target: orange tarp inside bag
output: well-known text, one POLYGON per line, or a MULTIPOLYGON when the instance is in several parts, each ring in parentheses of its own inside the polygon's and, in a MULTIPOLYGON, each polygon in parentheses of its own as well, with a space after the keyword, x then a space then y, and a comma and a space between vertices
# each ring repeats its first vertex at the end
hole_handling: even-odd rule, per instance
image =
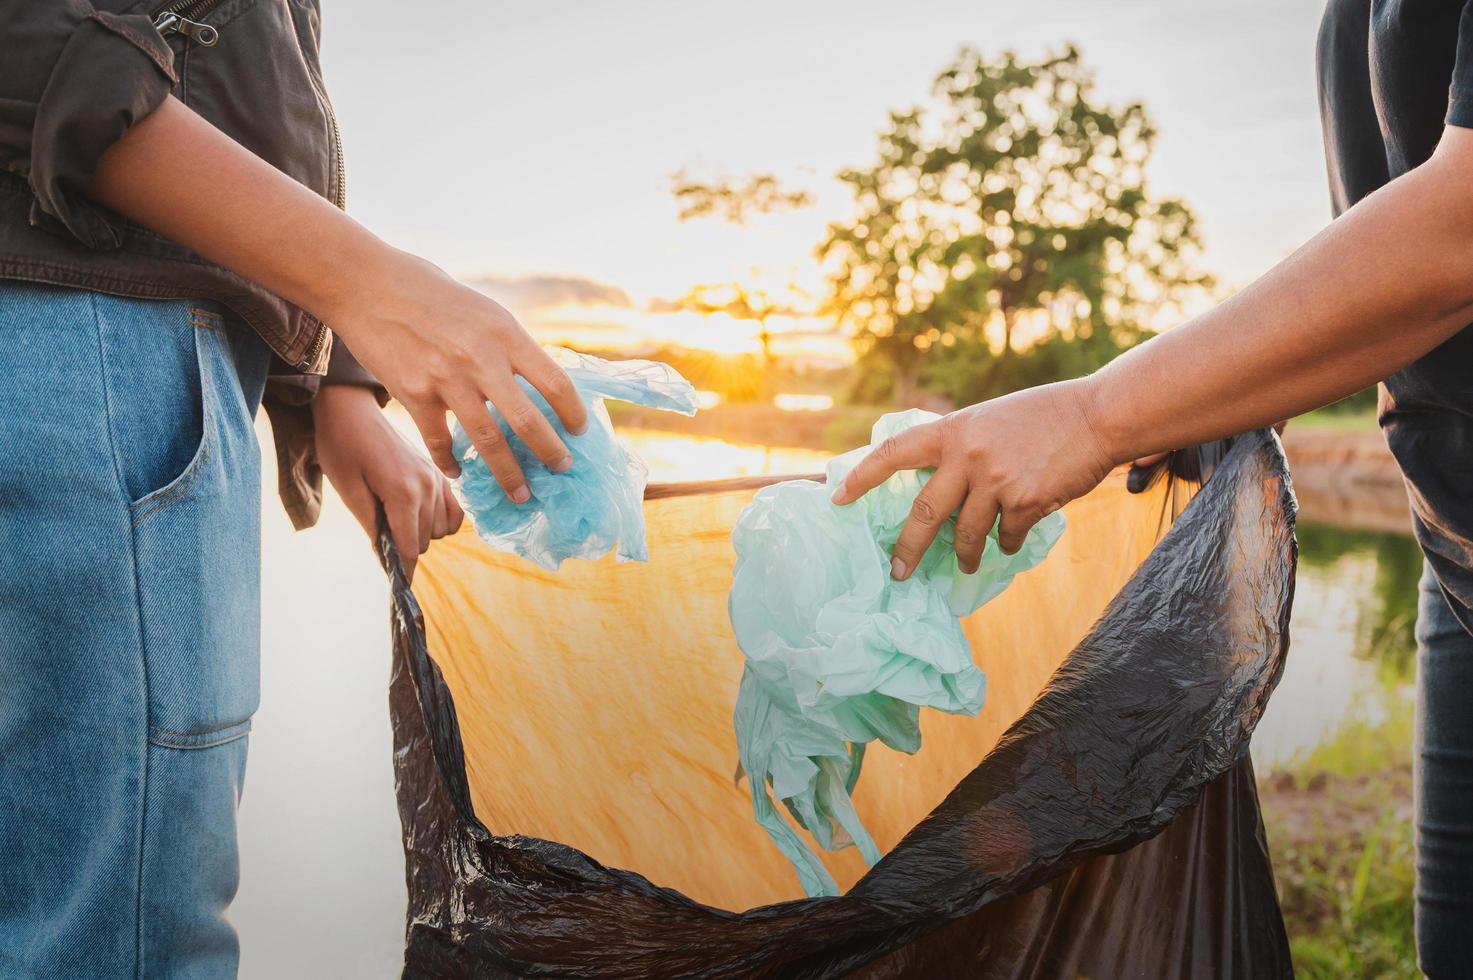
MULTIPOLYGON (((731 716, 744 663, 726 612, 733 562, 730 532, 752 489, 690 492, 679 484, 653 487, 645 508, 650 562, 568 561, 555 573, 481 544, 468 523, 456 537, 438 542, 420 562, 414 588, 425 614, 429 650, 455 697, 476 813, 489 828, 558 840, 610 865, 627 868, 710 905, 737 910, 803 896, 792 868, 753 819, 748 791, 733 780, 738 758, 731 716), (740 860, 703 860, 704 855, 742 855, 740 860)), ((977 718, 923 711, 923 749, 913 757, 873 744, 856 795, 857 810, 883 852, 888 850, 990 751, 1003 731, 1019 717, 1169 525, 1166 482, 1145 494, 1129 495, 1119 470, 1094 492, 1064 508, 1069 527, 1049 558, 963 622, 977 661, 989 678, 985 705, 977 718)), ((842 889, 867 870, 855 848, 822 855, 842 889)))
POLYGON ((1132 495, 1121 472, 1065 510, 1069 528, 1044 561, 963 622, 975 659, 987 676, 986 703, 977 718, 922 712, 923 747, 912 757, 872 744, 853 799, 885 857, 868 871, 854 849, 822 854, 843 895, 803 899, 794 870, 753 818, 750 792, 734 780, 737 758, 732 713, 744 664, 727 616, 734 522, 762 480, 650 486, 645 505, 650 563, 567 561, 556 574, 486 547, 469 528, 429 549, 410 589, 387 532, 377 542, 391 585, 394 660, 389 697, 409 896, 405 977, 978 977, 990 980, 1077 980, 1080 976, 1258 980, 1293 976, 1249 760, 1249 738, 1283 669, 1295 565, 1294 502, 1279 440, 1268 430, 1236 438, 1191 500, 1177 481, 1132 495))

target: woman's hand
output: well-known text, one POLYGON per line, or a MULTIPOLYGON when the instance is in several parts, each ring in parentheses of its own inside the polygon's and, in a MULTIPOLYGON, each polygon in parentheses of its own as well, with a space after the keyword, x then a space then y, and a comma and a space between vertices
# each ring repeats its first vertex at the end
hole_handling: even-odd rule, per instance
POLYGON ((543 395, 570 432, 578 435, 587 427, 586 408, 565 372, 543 351, 509 312, 488 297, 456 281, 430 263, 404 252, 390 251, 382 266, 357 273, 328 322, 347 339, 355 355, 410 412, 436 465, 450 478, 459 474, 446 421, 446 410, 454 412, 493 476, 514 503, 529 500, 525 477, 485 403, 492 402, 516 433, 551 470, 561 472, 571 465, 571 455, 553 428, 516 381, 519 375, 543 395))
POLYGON ((390 530, 411 581, 417 560, 432 540, 455 533, 462 523, 463 513, 450 488, 449 482, 384 416, 372 391, 359 386, 324 386, 312 402, 319 460, 325 475, 370 537, 376 534, 376 503, 383 500, 390 530))
POLYGON ((1007 555, 1019 550, 1029 529, 1040 519, 1097 486, 1116 462, 1092 426, 1092 391, 1087 378, 1024 390, 961 410, 886 440, 852 470, 832 497, 837 504, 851 503, 901 469, 936 468, 916 499, 892 553, 892 577, 903 580, 912 573, 945 520, 960 511, 954 538, 960 568, 969 574, 977 570, 989 531, 1001 515, 998 543, 1007 555))

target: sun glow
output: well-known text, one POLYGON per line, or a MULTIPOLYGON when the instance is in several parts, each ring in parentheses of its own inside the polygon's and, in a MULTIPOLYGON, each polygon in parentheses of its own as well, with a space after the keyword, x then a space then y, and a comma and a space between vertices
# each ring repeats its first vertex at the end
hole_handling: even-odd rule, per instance
MULTIPOLYGON (((761 354, 760 324, 722 312, 702 313, 691 311, 658 312, 645 308, 570 305, 537 310, 522 320, 532 334, 542 343, 568 345, 585 349, 635 351, 668 345, 729 355, 761 354)), ((854 360, 850 341, 829 322, 816 317, 772 316, 768 321, 774 355, 846 364, 854 360)))

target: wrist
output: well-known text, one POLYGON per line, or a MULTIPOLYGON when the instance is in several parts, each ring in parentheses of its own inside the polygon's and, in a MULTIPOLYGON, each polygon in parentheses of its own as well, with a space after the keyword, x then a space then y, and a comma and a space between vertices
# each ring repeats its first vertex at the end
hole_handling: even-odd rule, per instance
POLYGON ((1094 451, 1107 468, 1113 468, 1134 458, 1127 448, 1130 438, 1126 423, 1126 412, 1122 411, 1122 402, 1112 394, 1108 366, 1070 383, 1078 385, 1078 402, 1088 436, 1093 442, 1094 451))
POLYGON ((361 335, 379 332, 375 325, 410 323, 425 316, 424 297, 442 297, 445 284, 454 282, 438 266, 411 253, 377 242, 379 248, 367 250, 354 261, 342 263, 353 271, 348 275, 336 277, 325 298, 321 318, 356 350, 366 348, 361 335))
POLYGON ((380 411, 377 396, 373 389, 364 386, 343 384, 345 385, 322 385, 310 404, 315 417, 327 414, 350 412, 372 412, 376 414, 380 411))
POLYGON ((412 266, 418 259, 365 232, 363 238, 331 252, 331 261, 312 271, 312 298, 308 308, 334 331, 352 344, 375 310, 380 310, 403 285, 412 266))

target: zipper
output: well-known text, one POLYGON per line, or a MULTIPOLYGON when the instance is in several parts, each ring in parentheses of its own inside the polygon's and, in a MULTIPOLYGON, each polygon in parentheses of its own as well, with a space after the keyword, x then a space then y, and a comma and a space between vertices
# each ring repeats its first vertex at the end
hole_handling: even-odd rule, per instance
POLYGON ((198 20, 214 10, 224 0, 175 0, 154 11, 153 26, 163 35, 178 34, 205 47, 215 46, 219 39, 219 29, 198 20))
MULTIPOLYGON (((308 65, 308 76, 324 109, 332 141, 335 175, 333 202, 340 210, 345 210, 345 193, 346 175, 343 149, 340 130, 333 106, 318 72, 313 66, 308 65)), ((327 325, 319 321, 316 335, 303 361, 297 366, 298 370, 306 371, 320 356, 331 335, 327 325)))
POLYGON ((335 204, 341 210, 345 210, 345 183, 346 177, 343 151, 340 131, 333 107, 325 91, 320 89, 332 137, 336 166, 336 173, 335 204))
MULTIPOLYGON (((173 0, 153 11, 153 25, 164 37, 177 34, 204 47, 212 47, 219 42, 219 29, 200 21, 218 7, 225 0, 173 0)), ((345 209, 345 185, 346 177, 341 136, 335 112, 317 73, 309 67, 308 72, 309 78, 324 108, 330 131, 335 168, 334 204, 340 209, 345 209)), ((302 359, 296 365, 298 370, 308 370, 320 357, 328 341, 330 334, 326 326, 319 321, 316 328, 316 333, 302 359)))
POLYGON ((341 135, 334 109, 316 70, 308 66, 308 76, 314 87, 325 112, 332 141, 332 149, 335 167, 335 182, 333 202, 341 210, 345 210, 345 185, 346 177, 341 135))
POLYGON ((330 331, 321 321, 317 321, 315 334, 309 347, 302 359, 295 366, 296 370, 304 372, 309 371, 321 355, 330 335, 330 331))

